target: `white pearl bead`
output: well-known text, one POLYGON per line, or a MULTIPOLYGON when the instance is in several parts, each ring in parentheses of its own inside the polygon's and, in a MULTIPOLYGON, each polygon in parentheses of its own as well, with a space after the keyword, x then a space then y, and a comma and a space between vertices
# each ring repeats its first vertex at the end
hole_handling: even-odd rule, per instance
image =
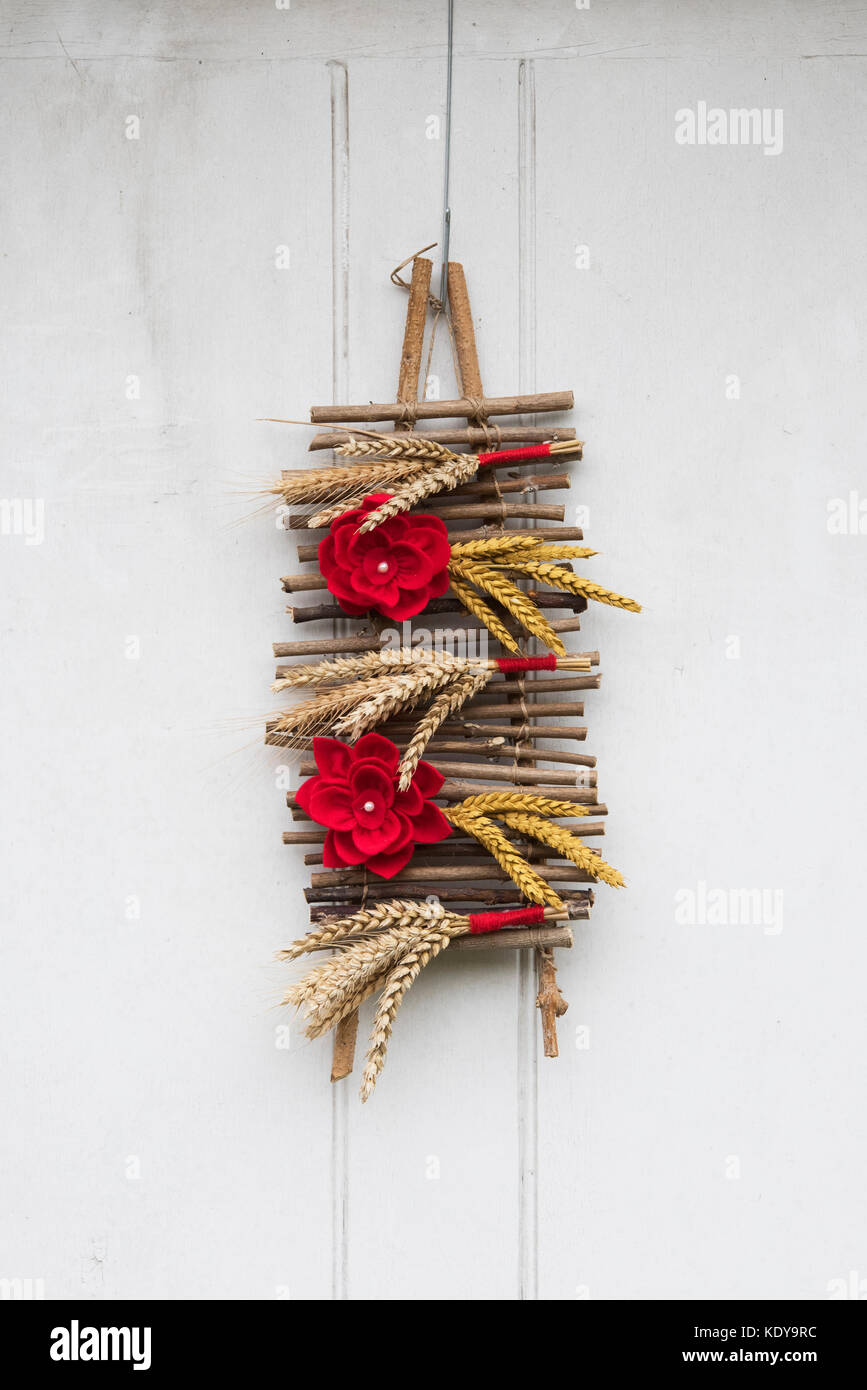
POLYGON ((377 567, 377 571, 384 574, 388 572, 389 568, 388 562, 383 561, 378 563, 377 567))
POLYGON ((363 809, 367 814, 373 813, 375 809, 375 805, 373 801, 369 800, 364 803, 363 809))

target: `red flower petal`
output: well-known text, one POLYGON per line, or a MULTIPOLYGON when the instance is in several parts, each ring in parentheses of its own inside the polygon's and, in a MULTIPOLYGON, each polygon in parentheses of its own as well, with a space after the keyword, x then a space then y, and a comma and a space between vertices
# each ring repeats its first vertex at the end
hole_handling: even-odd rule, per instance
POLYGON ((360 509, 364 514, 376 509, 389 499, 392 494, 385 492, 381 492, 369 495, 363 500, 360 509))
POLYGON ((380 760, 373 758, 365 758, 354 762, 349 777, 353 798, 368 795, 381 799, 387 808, 391 806, 394 798, 394 774, 390 769, 386 769, 380 760))
POLYGON ((353 814, 357 825, 365 829, 372 829, 379 826, 388 812, 390 803, 379 793, 364 792, 359 795, 354 795, 352 804, 353 814), (370 811, 366 810, 367 806, 373 807, 370 811))
POLYGON ((423 611, 427 604, 429 597, 428 587, 417 589, 405 589, 400 591, 398 599, 394 602, 386 605, 382 600, 378 604, 378 610, 383 616, 397 620, 402 621, 412 617, 423 611))
POLYGON ((390 848, 393 849, 401 848, 407 844, 411 844, 413 840, 412 824, 408 816, 401 812, 394 812, 400 824, 400 833, 396 841, 390 848))
POLYGON ((354 760, 351 748, 337 739, 322 737, 314 737, 312 747, 313 755, 320 773, 327 778, 340 781, 347 781, 354 760))
MULTIPOLYGON (((368 509, 363 505, 359 508, 354 508, 340 514, 331 522, 330 527, 332 537, 341 527, 347 527, 352 531, 356 531, 364 519, 365 514, 368 509)), ((383 494, 383 501, 387 495, 383 494)))
POLYGON ((335 830, 328 833, 332 838, 332 851, 338 858, 340 864, 351 866, 359 865, 365 862, 365 854, 356 847, 351 831, 335 830))
POLYGON ((432 570, 438 570, 448 564, 451 557, 451 550, 444 524, 442 530, 436 529, 431 523, 437 522, 440 518, 410 516, 409 520, 413 523, 411 530, 402 538, 403 542, 411 545, 424 553, 430 561, 432 570))
POLYGON ((442 596, 447 590, 449 586, 450 580, 447 569, 443 569, 437 574, 435 574, 429 583, 428 588, 429 597, 433 598, 442 596))
POLYGON ((336 851, 335 840, 336 831, 328 830, 325 840, 323 852, 323 866, 327 868, 336 868, 345 867, 345 860, 341 859, 336 851))
POLYGON ((400 541, 392 548, 390 557, 396 567, 396 574, 402 588, 417 588, 427 585, 434 571, 431 559, 418 545, 417 538, 414 534, 411 541, 400 541))
POLYGON ((320 570, 326 576, 334 570, 337 563, 335 542, 330 533, 320 541, 317 553, 320 570))
POLYGON ((420 811, 424 803, 424 799, 420 789, 412 782, 406 792, 396 792, 393 804, 394 810, 406 814, 410 819, 420 811))
POLYGON ((436 531, 447 543, 448 529, 445 522, 439 517, 432 514, 414 514, 411 519, 416 523, 436 531))
POLYGON ((393 743, 382 735, 375 732, 370 732, 362 736, 353 748, 355 762, 372 759, 383 764, 393 777, 396 772, 400 757, 400 752, 393 743))
POLYGON ((388 811, 380 825, 374 828, 366 828, 357 824, 352 833, 353 840, 357 849, 363 852, 366 857, 401 847, 403 828, 399 819, 392 811, 388 811))
POLYGON ((413 784, 418 787, 424 797, 428 798, 437 794, 440 790, 445 779, 441 773, 432 765, 425 761, 420 761, 413 778, 413 784))
POLYGON ((406 535, 411 529, 412 519, 404 514, 399 514, 389 518, 378 526, 373 533, 367 533, 374 535, 382 535, 388 538, 389 542, 393 544, 406 535))
POLYGON ((401 849, 379 854, 367 860, 366 867, 375 874, 386 879, 394 877, 400 870, 404 868, 412 856, 413 848, 411 843, 401 849))
POLYGON ((393 578, 376 591, 376 596, 370 606, 378 612, 383 613, 395 603, 399 601, 400 591, 397 581, 393 578))
POLYGON ((451 557, 451 551, 446 524, 441 518, 433 516, 420 516, 416 519, 425 523, 424 528, 419 527, 419 531, 424 530, 425 536, 425 550, 430 554, 434 567, 438 569, 447 565, 451 557))
POLYGON ((373 586, 364 578, 359 569, 354 569, 349 576, 349 581, 342 586, 344 591, 338 594, 333 590, 341 604, 364 605, 364 610, 378 607, 383 591, 382 586, 373 586))
POLYGON ((391 557, 391 552, 384 545, 377 549, 370 549, 363 555, 361 568, 367 582, 372 587, 379 588, 390 583, 396 577, 397 566, 391 557), (380 565, 386 566, 383 571, 378 570, 380 565))
POLYGON ((358 528, 348 533, 348 538, 345 546, 343 562, 346 567, 356 571, 360 569, 365 555, 372 545, 378 545, 382 542, 374 535, 363 533, 358 528))
POLYGON ((436 843, 448 837, 452 832, 452 827, 440 810, 433 802, 425 802, 422 812, 413 818, 412 825, 413 839, 420 844, 436 843))
POLYGON ((315 776, 301 783, 296 792, 295 799, 298 805, 303 810, 309 814, 309 800, 311 792, 319 779, 315 776))
POLYGON ((316 822, 331 829, 343 831, 348 831, 356 824, 351 804, 352 800, 350 789, 344 784, 320 777, 315 779, 316 785, 311 788, 306 809, 316 822))
MULTIPOLYGON (((349 562, 348 555, 349 546, 356 533, 356 529, 351 526, 342 526, 333 530, 332 536, 325 538, 333 541, 333 549, 329 552, 333 557, 332 563, 344 568, 349 562)), ((320 543, 320 568, 321 566, 321 548, 325 541, 320 543)))

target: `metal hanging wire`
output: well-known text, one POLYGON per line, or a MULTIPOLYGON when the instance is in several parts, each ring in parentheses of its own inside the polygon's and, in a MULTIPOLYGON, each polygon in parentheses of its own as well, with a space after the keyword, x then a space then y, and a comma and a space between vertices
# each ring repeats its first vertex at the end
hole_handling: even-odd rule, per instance
POLYGON ((444 309, 448 305, 448 266, 451 218, 450 197, 451 125, 452 112, 454 9, 454 0, 448 0, 448 16, 445 133, 443 186, 442 245, 442 262, 439 299, 444 309))

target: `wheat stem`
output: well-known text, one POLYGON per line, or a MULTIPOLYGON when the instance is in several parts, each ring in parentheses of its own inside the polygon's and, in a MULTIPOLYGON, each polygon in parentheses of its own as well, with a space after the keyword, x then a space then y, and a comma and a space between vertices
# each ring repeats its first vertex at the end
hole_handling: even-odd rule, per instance
POLYGON ((448 946, 451 937, 443 933, 422 938, 414 950, 401 960, 389 974, 376 1011, 367 1055, 362 1077, 361 1098, 364 1103, 369 1098, 383 1068, 396 1014, 402 1002, 421 970, 432 959, 448 946))
POLYGON ((552 651, 560 655, 565 655, 565 648, 561 640, 544 618, 532 600, 512 583, 497 569, 473 561, 451 560, 449 566, 449 574, 470 582, 487 593, 515 617, 530 633, 538 638, 552 651))
POLYGON ((532 561, 524 561, 513 567, 556 588, 578 594, 612 606, 640 613, 641 607, 636 601, 609 590, 558 565, 532 561))
POLYGON ((472 478, 477 470, 477 459, 471 455, 456 455, 448 462, 427 470, 420 477, 414 477, 402 485, 389 490, 392 494, 388 500, 367 514, 359 529, 361 533, 369 532, 390 518, 408 510, 434 493, 451 490, 472 478))
POLYGON ((389 459, 446 461, 468 457, 456 453, 435 441, 416 438, 406 440, 397 435, 368 431, 362 440, 351 433, 345 442, 337 446, 334 452, 344 457, 373 457, 389 459))
POLYGON ((346 694, 351 697, 351 709, 334 724, 334 731, 354 740, 370 729, 404 711, 413 709, 418 702, 456 679, 454 673, 449 667, 424 664, 374 681, 347 688, 346 694))
POLYGON ((562 907, 563 903, 553 888, 540 877, 506 837, 494 821, 474 810, 465 810, 466 802, 460 806, 447 808, 443 813, 453 826, 473 836, 495 859, 529 901, 554 907, 562 907))
POLYGON ((520 651, 520 646, 501 620, 487 602, 477 594, 454 573, 450 564, 449 569, 452 590, 458 600, 468 612, 480 619, 492 634, 506 650, 516 653, 520 651))
POLYGON ((444 721, 462 707, 466 702, 487 685, 492 673, 488 669, 481 672, 470 672, 458 677, 436 696, 419 722, 399 765, 399 791, 406 791, 411 783, 419 762, 431 738, 444 721))
POLYGON ((614 887, 625 886, 625 882, 620 872, 608 864, 586 846, 576 835, 565 828, 552 823, 537 815, 510 812, 500 814, 498 818, 510 828, 550 846, 572 862, 598 879, 614 887))

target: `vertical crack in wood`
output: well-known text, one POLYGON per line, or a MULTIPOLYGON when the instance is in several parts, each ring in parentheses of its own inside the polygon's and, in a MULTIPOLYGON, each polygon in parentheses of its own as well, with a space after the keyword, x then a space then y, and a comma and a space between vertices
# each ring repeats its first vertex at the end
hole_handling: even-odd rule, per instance
MULTIPOLYGON (((538 1100, 535 960, 531 952, 517 952, 518 990, 517 1079, 518 1164, 519 1168, 518 1255, 519 1300, 537 1300, 538 1296, 538 1100)), ((533 60, 522 60, 518 66, 518 343, 519 391, 534 388, 536 369, 535 214, 535 73, 533 60)))
MULTIPOLYGON (((349 133, 348 72, 345 63, 332 60, 327 63, 330 79, 331 132, 332 254, 332 356, 333 400, 339 404, 349 402, 349 133)), ((339 1301, 348 1299, 349 1167, 349 1096, 347 1087, 338 1085, 331 1088, 332 1104, 331 1201, 332 1205, 332 1299, 339 1301)), ((337 620, 332 627, 335 636, 344 635, 347 624, 337 620)))

